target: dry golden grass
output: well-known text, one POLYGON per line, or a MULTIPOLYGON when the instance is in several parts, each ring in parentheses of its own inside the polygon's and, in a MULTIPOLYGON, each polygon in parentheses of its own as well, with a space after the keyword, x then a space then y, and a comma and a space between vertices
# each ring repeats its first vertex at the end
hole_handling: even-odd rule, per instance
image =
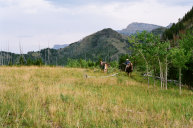
POLYGON ((3 127, 126 127, 193 127, 193 103, 192 92, 188 90, 183 90, 183 94, 180 96, 177 89, 171 89, 167 91, 151 87, 148 89, 146 83, 142 84, 131 78, 129 78, 121 73, 121 75, 114 77, 103 78, 99 76, 108 75, 101 72, 94 72, 90 69, 67 68, 57 67, 0 67, 0 126, 3 127), (85 79, 85 74, 96 77, 85 79))

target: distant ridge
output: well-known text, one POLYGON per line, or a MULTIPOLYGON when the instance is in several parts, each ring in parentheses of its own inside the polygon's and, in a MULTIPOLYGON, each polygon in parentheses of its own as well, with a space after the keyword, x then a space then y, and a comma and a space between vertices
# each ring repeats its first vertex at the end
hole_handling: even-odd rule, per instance
POLYGON ((57 49, 56 50, 61 48, 65 48, 65 47, 69 46, 69 44, 57 45, 58 44, 54 45, 53 49, 57 49))
POLYGON ((155 29, 163 27, 161 26, 152 24, 142 23, 134 22, 130 24, 127 26, 127 28, 117 31, 121 34, 123 34, 128 36, 129 35, 136 34, 138 32, 146 31, 150 32, 155 29))

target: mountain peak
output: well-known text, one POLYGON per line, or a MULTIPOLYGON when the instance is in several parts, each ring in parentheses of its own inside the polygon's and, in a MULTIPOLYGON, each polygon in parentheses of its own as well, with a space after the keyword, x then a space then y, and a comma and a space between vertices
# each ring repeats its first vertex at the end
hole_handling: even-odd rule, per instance
POLYGON ((102 30, 97 32, 90 36, 102 37, 109 38, 122 38, 120 34, 114 30, 110 28, 106 28, 102 30))
POLYGON ((156 29, 162 27, 162 26, 152 24, 142 23, 136 22, 134 22, 130 24, 127 26, 128 27, 124 29, 119 31, 118 32, 125 35, 130 35, 138 33, 136 32, 148 31, 149 32, 153 30, 154 29, 156 29))
POLYGON ((110 28, 106 28, 102 30, 95 33, 112 33, 116 32, 112 29, 110 28))
POLYGON ((113 29, 111 28, 106 28, 102 30, 100 31, 113 31, 113 29))

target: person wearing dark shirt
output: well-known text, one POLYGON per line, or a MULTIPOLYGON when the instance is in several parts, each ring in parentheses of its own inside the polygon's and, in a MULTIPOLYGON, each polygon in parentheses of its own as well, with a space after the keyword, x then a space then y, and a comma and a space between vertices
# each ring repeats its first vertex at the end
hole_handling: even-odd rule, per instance
POLYGON ((125 66, 126 64, 125 69, 125 73, 128 66, 129 68, 131 61, 130 63, 129 59, 126 59, 125 66))
POLYGON ((126 65, 130 64, 129 58, 128 60, 127 58, 125 63, 126 65))

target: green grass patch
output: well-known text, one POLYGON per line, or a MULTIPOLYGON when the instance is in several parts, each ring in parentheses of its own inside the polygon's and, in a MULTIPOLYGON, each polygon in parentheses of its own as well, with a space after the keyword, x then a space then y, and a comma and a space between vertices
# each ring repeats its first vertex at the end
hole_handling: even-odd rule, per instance
POLYGON ((2 67, 0 70, 0 127, 105 127, 114 128, 121 127, 189 127, 193 126, 193 95, 192 91, 185 89, 182 90, 182 95, 179 95, 179 89, 171 86, 168 90, 161 90, 160 88, 159 81, 156 81, 156 85, 154 88, 152 80, 151 80, 149 89, 147 84, 147 80, 142 77, 138 72, 134 72, 131 77, 124 73, 117 70, 108 73, 104 73, 95 69, 68 68, 50 67, 2 67), (117 72, 119 73, 117 76, 104 78, 100 76, 107 76, 117 72), (85 78, 85 74, 95 77, 85 78))

